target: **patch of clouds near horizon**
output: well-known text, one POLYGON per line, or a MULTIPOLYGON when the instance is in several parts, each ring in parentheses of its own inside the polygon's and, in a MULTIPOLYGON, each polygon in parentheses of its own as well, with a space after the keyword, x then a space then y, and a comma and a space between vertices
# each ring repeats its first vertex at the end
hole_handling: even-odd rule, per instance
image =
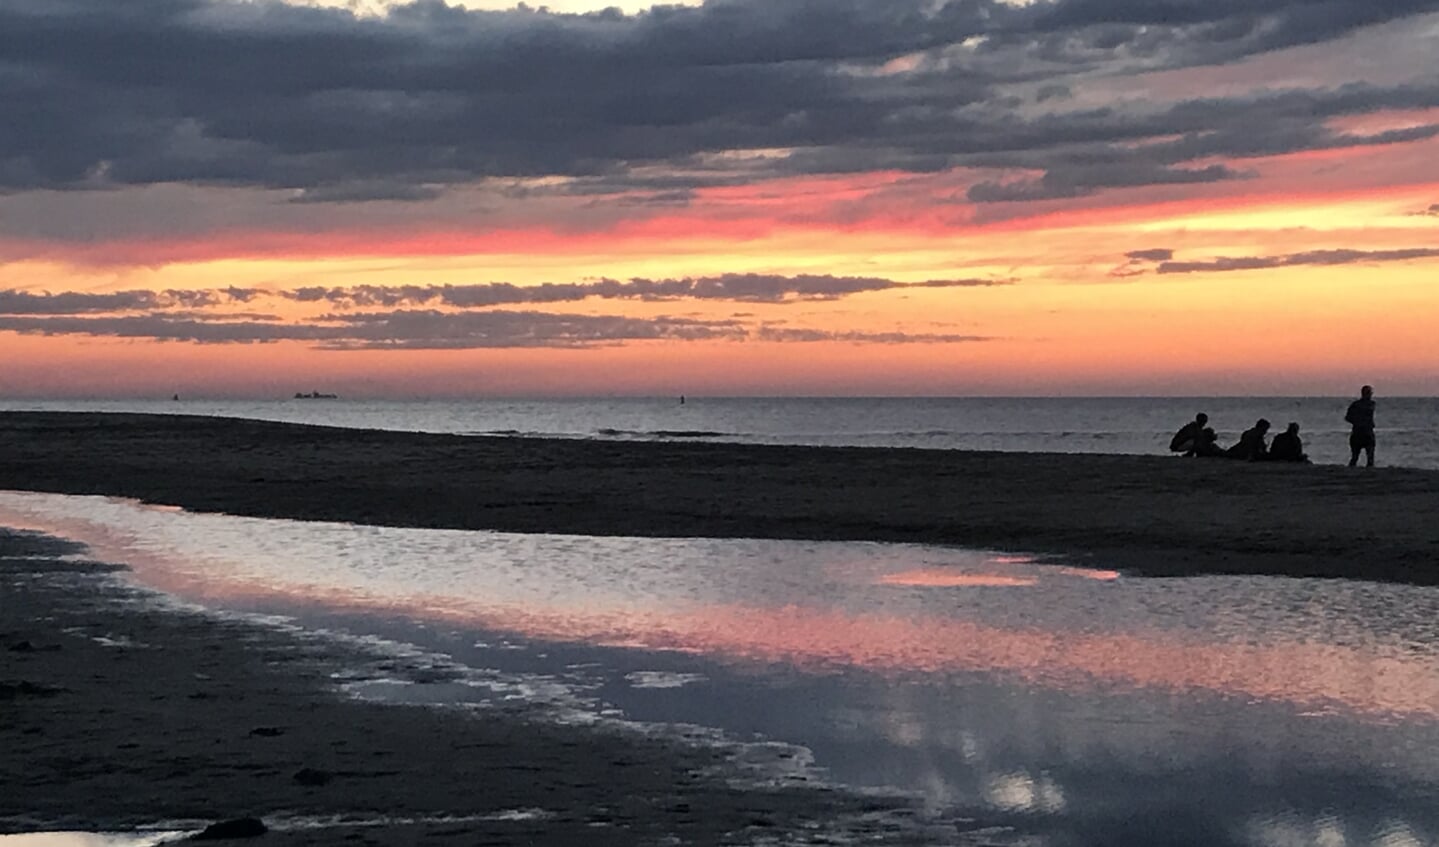
POLYGON ((1011 284, 1013 280, 939 279, 902 283, 883 278, 798 275, 729 274, 720 276, 654 280, 640 278, 522 286, 504 283, 457 286, 404 286, 304 287, 290 290, 228 289, 153 292, 140 290, 107 293, 0 291, 0 331, 51 336, 89 336, 214 344, 297 341, 328 349, 588 348, 637 341, 755 341, 792 343, 833 342, 861 344, 938 344, 986 340, 975 334, 810 328, 789 326, 746 314, 717 319, 693 315, 646 317, 562 313, 500 308, 507 306, 578 302, 589 298, 654 302, 723 301, 777 305, 805 301, 832 301, 858 294, 899 289, 982 287, 1011 284), (298 318, 226 309, 270 298, 337 309, 298 318))
POLYGON ((239 288, 152 291, 134 290, 103 293, 81 292, 35 292, 16 289, 0 290, 0 315, 65 315, 212 307, 235 303, 245 304, 267 297, 302 303, 318 303, 339 309, 412 306, 434 304, 456 309, 488 309, 508 305, 577 302, 589 299, 669 302, 689 300, 743 302, 776 305, 808 301, 833 301, 859 294, 908 289, 970 288, 1012 285, 1013 278, 974 278, 932 279, 904 282, 886 278, 805 274, 793 275, 733 273, 702 277, 609 279, 525 285, 497 282, 463 285, 403 285, 305 286, 289 289, 239 288))
POLYGON ((1159 274, 1179 274, 1203 272, 1221 272, 1255 270, 1300 266, 1328 266, 1375 262, 1398 262, 1439 258, 1439 248, 1405 248, 1386 250, 1330 249, 1271 256, 1217 257, 1213 259, 1194 261, 1161 261, 1154 270, 1159 274))
POLYGON ((833 301, 857 294, 905 289, 986 287, 1012 284, 1015 280, 983 278, 933 279, 907 283, 879 277, 847 277, 828 275, 781 275, 733 273, 714 276, 658 279, 634 278, 627 280, 602 279, 575 283, 545 283, 521 286, 502 282, 472 285, 307 287, 279 293, 284 297, 303 302, 324 301, 341 308, 376 305, 392 306, 434 303, 456 308, 485 308, 512 304, 574 302, 590 298, 658 302, 685 300, 714 300, 776 304, 806 301, 833 301))
POLYGON ((79 292, 39 293, 17 290, 0 290, 0 315, 69 315, 139 311, 174 308, 195 309, 230 303, 248 303, 264 293, 257 289, 232 288, 197 290, 170 290, 162 291, 134 290, 104 293, 79 292))
POLYGON ((523 311, 452 312, 403 309, 322 315, 309 322, 281 322, 258 319, 216 319, 160 313, 125 316, 0 316, 0 332, 53 336, 82 336, 214 344, 249 344, 294 341, 329 350, 498 349, 525 348, 582 349, 636 342, 694 342, 698 341, 811 343, 824 342, 885 345, 970 343, 991 340, 985 336, 970 334, 883 332, 782 327, 736 320, 663 316, 646 318, 523 311))

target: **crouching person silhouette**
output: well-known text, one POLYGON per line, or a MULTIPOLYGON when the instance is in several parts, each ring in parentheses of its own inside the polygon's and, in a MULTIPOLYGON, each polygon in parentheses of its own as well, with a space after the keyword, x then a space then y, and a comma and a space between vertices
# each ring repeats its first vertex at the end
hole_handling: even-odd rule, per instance
POLYGON ((1208 421, 1207 415, 1201 412, 1197 414, 1195 420, 1184 425, 1172 438, 1168 449, 1172 452, 1177 452, 1188 456, 1197 455, 1196 447, 1200 444, 1203 431, 1208 421))

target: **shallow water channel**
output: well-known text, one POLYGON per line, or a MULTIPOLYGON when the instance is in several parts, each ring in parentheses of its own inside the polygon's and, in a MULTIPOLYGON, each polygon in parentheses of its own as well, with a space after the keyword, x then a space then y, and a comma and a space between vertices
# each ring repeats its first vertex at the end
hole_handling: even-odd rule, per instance
POLYGON ((1439 589, 1410 586, 1261 577, 1131 578, 1116 572, 1044 565, 1022 556, 923 546, 747 540, 607 538, 404 529, 202 515, 105 498, 0 492, 0 525, 43 530, 89 544, 95 558, 130 565, 137 582, 218 610, 286 615, 295 624, 441 655, 445 671, 428 680, 367 678, 350 685, 360 695, 413 702, 528 702, 562 720, 621 719, 716 736, 773 756, 776 769, 801 767, 838 784, 913 793, 935 811, 967 817, 1018 842, 1048 845, 1423 845, 1439 841, 1439 589))

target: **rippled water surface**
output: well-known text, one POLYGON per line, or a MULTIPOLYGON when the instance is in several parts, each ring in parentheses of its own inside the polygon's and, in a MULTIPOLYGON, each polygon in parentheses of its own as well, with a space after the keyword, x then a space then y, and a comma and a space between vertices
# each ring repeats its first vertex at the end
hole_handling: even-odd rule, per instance
POLYGON ((385 528, 199 515, 106 499, 0 492, 0 525, 41 529, 86 542, 98 558, 131 564, 137 581, 215 608, 285 614, 304 626, 382 639, 443 655, 457 672, 417 685, 414 679, 366 680, 355 688, 368 696, 437 703, 525 699, 604 719, 623 719, 768 745, 836 783, 913 792, 934 809, 962 815, 1018 844, 1423 845, 1439 835, 1439 591, 1423 587, 1256 577, 1150 579, 1039 564, 1022 556, 918 546, 742 540, 601 538, 385 528))
MULTIPOLYGON (((0 410, 115 411, 222 416, 359 428, 498 436, 531 436, 615 440, 707 440, 760 444, 800 444, 1074 453, 1165 454, 1172 434, 1201 410, 1207 413, 1222 445, 1229 446, 1261 416, 1270 419, 1281 431, 1289 420, 1300 424, 1307 452, 1317 464, 1347 462, 1349 426, 1342 419, 1349 397, 1113 398, 779 398, 691 398, 681 405, 676 398, 592 398, 443 401, 288 400, 267 401, 153 400, 34 401, 0 400, 0 410)), ((1386 465, 1439 469, 1439 398, 1379 397, 1379 463, 1386 465)))

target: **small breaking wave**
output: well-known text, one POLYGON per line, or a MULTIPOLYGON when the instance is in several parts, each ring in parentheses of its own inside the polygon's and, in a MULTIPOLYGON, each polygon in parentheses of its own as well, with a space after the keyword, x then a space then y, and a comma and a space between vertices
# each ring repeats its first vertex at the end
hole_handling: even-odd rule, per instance
POLYGON ((595 431, 596 435, 603 438, 632 439, 688 439, 738 437, 738 434, 712 430, 634 430, 611 428, 601 428, 595 431))

